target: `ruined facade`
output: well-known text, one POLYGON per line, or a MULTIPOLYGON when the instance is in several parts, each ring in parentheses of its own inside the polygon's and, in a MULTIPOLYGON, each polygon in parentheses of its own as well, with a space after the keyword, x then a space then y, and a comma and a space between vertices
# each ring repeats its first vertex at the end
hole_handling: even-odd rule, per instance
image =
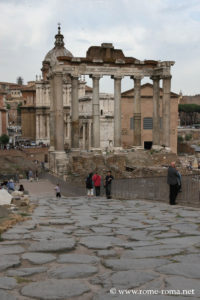
MULTIPOLYGON (((150 149, 153 145, 153 84, 147 83, 141 86, 141 143, 145 149, 150 149)), ((131 148, 134 144, 134 108, 132 104, 134 96, 134 89, 131 89, 122 93, 121 96, 122 125, 122 144, 123 148, 131 148)), ((170 95, 170 148, 173 153, 177 153, 177 137, 178 115, 178 107, 179 95, 175 93, 171 92, 170 95)), ((162 143, 162 108, 162 104, 163 90, 164 89, 160 88, 159 95, 160 99, 159 118, 159 132, 160 136, 159 137, 161 145, 162 143)))

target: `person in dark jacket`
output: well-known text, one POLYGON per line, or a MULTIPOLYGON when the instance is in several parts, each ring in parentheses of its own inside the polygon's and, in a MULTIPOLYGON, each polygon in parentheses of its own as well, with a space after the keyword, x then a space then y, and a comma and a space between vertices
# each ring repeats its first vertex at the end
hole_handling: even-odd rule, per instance
POLYGON ((92 182, 93 173, 91 173, 93 172, 89 173, 88 177, 86 179, 86 183, 87 195, 88 197, 92 197, 94 195, 93 190, 93 180, 92 182))
POLYGON ((111 171, 108 171, 107 176, 105 178, 104 184, 106 191, 106 195, 107 199, 111 199, 111 186, 112 180, 115 178, 111 175, 111 171))
POLYGON ((170 205, 176 205, 176 199, 179 189, 179 184, 178 186, 179 180, 179 174, 177 170, 176 169, 175 162, 171 162, 171 164, 168 169, 168 171, 167 182, 170 188, 169 201, 170 205))

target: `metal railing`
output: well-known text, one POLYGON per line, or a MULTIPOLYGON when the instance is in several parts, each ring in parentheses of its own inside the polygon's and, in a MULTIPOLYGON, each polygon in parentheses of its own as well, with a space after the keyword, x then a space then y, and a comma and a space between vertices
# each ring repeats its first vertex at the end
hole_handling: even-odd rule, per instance
MULTIPOLYGON (((167 178, 163 176, 164 177, 146 177, 140 178, 120 179, 114 180, 112 186, 112 196, 121 199, 141 199, 148 200, 165 202, 169 202, 169 187, 167 183, 167 178)), ((183 205, 198 207, 200 207, 200 175, 189 175, 185 176, 182 176, 182 192, 178 193, 177 200, 178 204, 183 205)))

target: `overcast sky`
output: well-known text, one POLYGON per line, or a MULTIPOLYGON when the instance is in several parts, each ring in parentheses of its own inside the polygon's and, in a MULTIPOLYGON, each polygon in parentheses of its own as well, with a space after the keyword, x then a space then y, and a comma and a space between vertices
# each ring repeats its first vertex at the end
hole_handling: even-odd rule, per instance
MULTIPOLYGON (((65 47, 72 52, 74 56, 85 56, 87 49, 92 45, 99 45, 103 42, 112 42, 115 48, 121 48, 126 56, 131 56, 141 60, 147 59, 162 60, 171 60, 176 62, 172 69, 172 91, 179 93, 181 89, 184 95, 200 94, 200 0, 0 0, 0 81, 15 82, 18 76, 22 76, 25 82, 35 80, 35 75, 40 73, 42 62, 46 54, 54 45, 54 37, 57 32, 57 23, 61 22, 61 30, 65 38, 65 47)), ((113 86, 113 81, 105 77, 100 84, 100 91, 112 92, 113 86)), ((132 88, 133 83, 131 79, 125 78, 122 84, 123 90, 132 88)))

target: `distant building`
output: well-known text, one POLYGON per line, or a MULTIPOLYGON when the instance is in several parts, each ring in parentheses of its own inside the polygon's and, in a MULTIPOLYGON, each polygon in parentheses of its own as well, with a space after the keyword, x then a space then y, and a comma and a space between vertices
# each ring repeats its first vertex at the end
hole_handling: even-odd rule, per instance
POLYGON ((8 115, 6 107, 4 101, 5 92, 1 90, 0 91, 0 137, 3 134, 7 134, 8 120, 8 115))
MULTIPOLYGON (((141 86, 141 140, 142 144, 145 149, 150 149, 152 145, 153 141, 152 131, 153 127, 153 84, 147 83, 141 86)), ((133 103, 134 89, 126 91, 121 94, 121 100, 122 122, 122 146, 125 148, 131 148, 134 143, 134 124, 133 120, 134 108, 133 103)), ((170 120, 170 143, 172 152, 177 153, 177 137, 178 115, 178 105, 179 95, 171 92, 171 102, 170 109, 171 107, 170 120)), ((160 87, 160 131, 161 133, 162 123, 162 99, 163 91, 160 87)), ((162 137, 160 132, 160 137, 162 142, 162 137)))

